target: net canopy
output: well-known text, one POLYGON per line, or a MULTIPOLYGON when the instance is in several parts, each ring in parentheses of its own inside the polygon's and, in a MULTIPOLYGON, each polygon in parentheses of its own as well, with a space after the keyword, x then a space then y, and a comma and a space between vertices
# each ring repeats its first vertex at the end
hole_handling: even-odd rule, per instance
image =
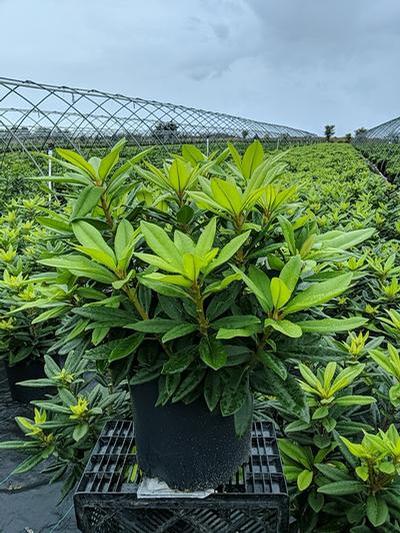
POLYGON ((362 137, 367 140, 375 140, 379 141, 384 140, 389 141, 400 142, 400 117, 396 118, 381 124, 369 129, 362 133, 362 137))
POLYGON ((400 117, 398 117, 367 130, 363 129, 357 130, 354 142, 355 144, 367 159, 373 163, 390 181, 399 182, 400 178, 400 117))
POLYGON ((37 162, 38 153, 56 146, 73 149, 86 156, 103 148, 110 147, 121 138, 125 137, 128 145, 139 149, 154 145, 169 151, 185 143, 192 143, 203 146, 205 151, 225 147, 228 140, 247 143, 257 138, 265 144, 274 147, 284 144, 313 142, 318 139, 316 135, 303 130, 168 103, 163 103, 99 91, 41 84, 30 81, 21 81, 0 77, 0 172, 9 152, 22 152, 39 170, 43 167, 37 162))

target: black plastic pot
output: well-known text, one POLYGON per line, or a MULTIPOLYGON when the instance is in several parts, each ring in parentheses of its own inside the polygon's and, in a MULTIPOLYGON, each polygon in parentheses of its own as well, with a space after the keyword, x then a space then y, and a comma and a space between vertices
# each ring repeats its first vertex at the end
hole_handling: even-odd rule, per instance
POLYGON ((155 477, 165 482, 172 488, 183 490, 202 490, 216 487, 229 481, 238 468, 248 459, 250 448, 250 430, 241 438, 236 437, 233 417, 224 417, 218 412, 210 412, 202 397, 187 406, 181 402, 160 407, 155 407, 158 394, 158 380, 143 384, 131 386, 131 394, 132 398, 138 461, 141 469, 148 477, 155 477))
POLYGON ((34 388, 17 385, 18 382, 46 377, 44 371, 44 361, 40 359, 34 359, 28 358, 19 362, 14 365, 10 366, 6 360, 4 362, 12 399, 20 402, 27 403, 33 400, 44 399, 46 394, 52 394, 55 392, 55 388, 47 387, 34 388))

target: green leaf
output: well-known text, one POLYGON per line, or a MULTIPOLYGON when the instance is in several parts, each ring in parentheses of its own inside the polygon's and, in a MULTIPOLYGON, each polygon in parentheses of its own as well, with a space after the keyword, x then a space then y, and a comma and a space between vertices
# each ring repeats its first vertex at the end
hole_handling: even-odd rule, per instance
POLYGON ((168 297, 188 299, 189 295, 185 290, 180 287, 157 280, 152 278, 147 275, 139 275, 138 278, 141 284, 151 289, 160 294, 168 297))
POLYGON ((211 178, 210 184, 213 200, 223 209, 227 211, 233 215, 237 215, 240 213, 242 205, 242 200, 240 192, 238 188, 235 183, 218 178, 211 178))
POLYGON ((298 416, 304 417, 305 403, 304 399, 304 394, 295 378, 288 373, 285 380, 284 380, 274 373, 270 372, 266 369, 258 369, 251 374, 251 380, 252 388, 257 391, 277 398, 283 408, 298 416))
POLYGON ((280 332, 289 337, 297 338, 302 336, 302 330, 297 323, 294 323, 288 320, 280 320, 266 319, 264 323, 265 328, 271 327, 275 330, 280 332))
POLYGON ((90 257, 92 259, 98 263, 103 265, 113 272, 116 268, 116 266, 114 258, 97 249, 89 248, 83 246, 75 245, 75 249, 90 257))
POLYGON ((84 438, 87 433, 88 433, 89 429, 89 424, 85 422, 79 424, 75 427, 72 435, 74 440, 77 442, 84 438))
POLYGON ((50 379, 42 378, 37 378, 39 379, 25 380, 17 383, 24 386, 25 387, 36 388, 40 388, 45 387, 54 386, 54 382, 50 379))
POLYGON ((380 471, 386 474, 392 475, 396 472, 396 468, 395 466, 392 462, 386 461, 385 462, 381 462, 378 467, 380 471))
POLYGON ((367 501, 366 512, 368 519, 374 527, 378 527, 382 525, 387 521, 389 514, 388 506, 384 499, 378 495, 372 494, 368 496, 367 501))
POLYGON ((199 256, 203 256, 207 254, 212 248, 214 242, 216 230, 216 217, 213 217, 207 225, 203 230, 199 238, 195 248, 195 253, 199 256))
POLYGON ((234 145, 230 142, 228 142, 227 145, 232 158, 233 159, 235 164, 239 170, 241 170, 242 160, 242 159, 239 153, 234 145))
POLYGON ((74 207, 71 216, 71 220, 83 217, 89 213, 98 203, 104 191, 101 187, 98 187, 93 185, 89 185, 81 191, 74 204, 74 207))
POLYGON ((228 379, 224 382, 224 386, 220 402, 220 408, 223 416, 229 416, 233 415, 240 410, 244 403, 248 400, 249 388, 247 375, 243 373, 243 368, 238 368, 231 371, 228 379))
POLYGON ((35 400, 34 404, 47 411, 48 411, 65 414, 71 414, 71 412, 67 407, 50 402, 52 401, 40 400, 35 400))
POLYGON ((298 294, 289 302, 284 311, 284 315, 292 314, 305 309, 322 304, 335 297, 343 293, 350 285, 352 278, 352 273, 340 275, 326 281, 314 284, 298 294))
POLYGON ((311 320, 296 322, 297 325, 304 331, 302 332, 331 334, 336 332, 347 331, 358 328, 365 325, 369 320, 361 317, 352 317, 345 319, 339 319, 329 318, 317 320, 311 320))
POLYGON ((162 370, 162 374, 168 374, 181 373, 190 365, 194 358, 193 350, 188 350, 186 349, 172 354, 170 358, 164 364, 162 370))
POLYGON ((228 262, 231 258, 241 247, 246 241, 250 235, 250 231, 248 231, 234 238, 227 244, 222 248, 216 259, 213 260, 210 264, 205 270, 205 274, 208 274, 216 268, 228 262))
POLYGON ((272 298, 270 286, 270 279, 267 274, 260 269, 254 266, 255 265, 250 265, 249 270, 249 276, 250 280, 254 283, 263 294, 265 299, 268 301, 268 306, 271 310, 273 305, 272 302, 272 298))
POLYGON ((176 247, 165 231, 160 227, 158 225, 142 221, 140 227, 147 244, 152 250, 156 254, 167 262, 175 266, 177 272, 181 272, 183 267, 181 254, 176 247))
POLYGON ((290 253, 293 255, 296 255, 297 251, 296 247, 294 231, 292 224, 286 218, 282 216, 278 216, 279 223, 281 227, 284 237, 290 253))
POLYGON ((371 396, 354 395, 351 395, 347 396, 343 396, 335 399, 335 404, 338 405, 342 406, 357 405, 368 405, 376 402, 375 398, 371 396))
POLYGON ((0 449, 12 449, 37 448, 40 446, 40 442, 30 441, 16 440, 18 441, 6 441, 0 442, 0 449))
POLYGON ((182 147, 182 156, 194 166, 198 163, 204 161, 205 157, 203 153, 195 146, 190 144, 184 144, 182 147))
POLYGON ((250 179, 254 171, 263 161, 264 157, 264 153, 263 148, 260 142, 256 140, 248 146, 242 158, 241 164, 241 168, 243 175, 247 180, 250 179))
POLYGON ((311 427, 310 423, 300 420, 295 420, 287 425, 285 428, 285 432, 287 433, 302 432, 309 429, 311 427))
POLYGON ((315 491, 311 491, 308 495, 307 501, 310 506, 315 513, 319 513, 323 507, 324 503, 324 495, 320 494, 315 491))
POLYGON ((103 182, 110 172, 118 162, 120 153, 126 142, 126 139, 121 139, 110 151, 106 156, 102 158, 98 170, 98 175, 102 182, 103 182))
POLYGON ((291 296, 291 292, 283 281, 279 278, 272 278, 270 285, 271 294, 272 300, 273 305, 275 309, 279 309, 283 307, 287 303, 291 296))
POLYGON ((330 480, 335 481, 343 481, 352 480, 348 473, 339 468, 330 465, 324 464, 314 464, 318 469, 324 476, 330 480))
POLYGON ((113 251, 107 244, 104 240, 100 232, 90 224, 86 222, 81 220, 72 223, 73 230, 76 237, 81 244, 85 248, 97 250, 110 258, 113 264, 116 266, 116 259, 113 251))
POLYGON ((72 274, 78 277, 84 277, 90 279, 106 284, 110 284, 118 279, 113 273, 102 265, 98 264, 83 256, 72 254, 70 255, 58 256, 46 259, 39 260, 38 262, 44 265, 68 271, 72 274))
POLYGON ((193 392, 200 384, 203 380, 205 373, 205 369, 194 369, 182 380, 180 385, 178 389, 172 398, 172 402, 175 403, 182 400, 193 392))
POLYGON ((96 174, 93 167, 79 154, 73 151, 66 149, 56 148, 56 153, 61 157, 77 168, 82 170, 96 180, 96 174))
POLYGON ((180 321, 158 318, 154 318, 137 322, 131 325, 130 328, 140 332, 149 333, 165 333, 171 329, 182 324, 180 321))
POLYGON ((367 229, 356 230, 348 232, 345 232, 337 230, 330 231, 324 234, 317 235, 315 241, 318 244, 322 244, 322 247, 335 248, 343 250, 347 250, 349 248, 357 245, 369 238, 376 232, 376 228, 365 228, 367 229))
POLYGON ((292 294, 296 286, 299 279, 302 266, 302 262, 300 256, 296 255, 296 256, 292 257, 288 262, 283 268, 280 273, 279 277, 284 283, 288 289, 291 295, 292 294))
MULTIPOLYGON (((357 524, 362 523, 365 516, 366 509, 365 502, 358 503, 360 504, 353 505, 346 510, 346 516, 348 521, 352 524, 357 524)), ((370 533, 371 530, 365 526, 359 526, 359 530, 357 527, 350 529, 351 533, 370 533)))
POLYGON ((357 494, 361 493, 365 491, 365 485, 358 481, 336 481, 322 486, 323 487, 318 488, 318 492, 324 494, 335 496, 344 496, 353 494, 357 494))
POLYGON ((142 384, 159 378, 161 369, 161 363, 157 363, 149 367, 144 367, 139 369, 130 380, 130 384, 135 385, 142 384))
POLYGON ((113 362, 124 358, 130 355, 135 352, 142 342, 144 338, 144 335, 140 333, 136 333, 124 338, 119 340, 109 355, 109 362, 113 362))
POLYGON ((328 406, 321 406, 314 411, 312 418, 314 420, 318 420, 324 418, 329 415, 329 410, 328 406))
POLYGON ((61 369, 59 365, 55 362, 53 358, 46 354, 44 357, 45 363, 45 370, 47 376, 52 377, 55 375, 60 373, 61 369))
POLYGON ((183 323, 174 327, 166 333, 164 335, 161 342, 166 343, 170 341, 187 335, 194 332, 198 329, 197 325, 189 323, 183 323))
POLYGON ((365 368, 365 364, 357 364, 350 367, 346 368, 339 373, 335 379, 330 389, 330 395, 334 394, 352 383, 356 377, 358 377, 365 368))
POLYGON ((213 411, 216 407, 220 399, 223 389, 223 384, 222 379, 220 373, 213 371, 209 371, 206 376, 204 386, 204 397, 208 407, 210 411, 213 411))
POLYGON ((13 470, 12 474, 20 474, 25 473, 31 470, 37 465, 43 461, 46 457, 44 457, 43 452, 44 451, 39 451, 41 452, 37 454, 29 457, 21 463, 13 470))
POLYGON ((127 248, 132 246, 135 234, 135 230, 128 220, 124 219, 119 222, 116 232, 114 241, 114 245, 116 257, 118 262, 126 258, 127 253, 127 248))
POLYGON ((239 410, 237 410, 234 414, 235 431, 237 436, 240 437, 244 436, 249 430, 251 426, 253 418, 253 397, 249 390, 246 397, 239 410))
POLYGON ((305 469, 299 475, 297 479, 297 485, 300 491, 304 491, 305 490, 309 487, 312 482, 313 478, 313 472, 309 470, 305 469))
POLYGON ((278 439, 279 448, 282 453, 297 463, 299 463, 305 467, 305 469, 310 470, 312 466, 309 456, 303 448, 303 447, 294 442, 287 439, 278 439))
POLYGON ((265 351, 257 352, 258 357, 262 363, 265 367, 270 369, 284 380, 286 379, 287 375, 287 371, 286 367, 282 361, 277 357, 273 354, 265 351))
POLYGON ((254 315, 232 315, 216 320, 211 324, 213 328, 218 329, 220 328, 233 329, 240 327, 246 327, 254 325, 258 325, 260 323, 260 319, 254 315))
MULTIPOLYGON (((242 280, 250 290, 256 297, 262 308, 265 313, 267 313, 272 310, 272 300, 270 292, 270 284, 268 279, 268 285, 263 284, 263 280, 264 280, 266 276, 248 276, 238 268, 232 265, 233 270, 241 275, 242 280)), ((253 270, 252 275, 256 272, 253 270)))
POLYGON ((179 210, 176 214, 176 220, 181 224, 189 224, 189 223, 192 219, 194 215, 194 210, 190 206, 186 205, 179 209, 179 210))
POLYGON ((222 343, 214 338, 213 337, 207 338, 208 337, 203 337, 200 342, 199 347, 199 353, 201 358, 205 364, 214 370, 217 370, 221 368, 226 364, 228 355, 222 343))
POLYGON ((66 218, 58 216, 54 213, 51 217, 44 217, 46 216, 37 217, 36 220, 43 226, 57 232, 62 233, 72 233, 72 228, 70 224, 66 218))
POLYGON ((220 328, 217 333, 216 338, 221 340, 225 339, 226 340, 238 337, 248 337, 253 335, 260 329, 256 326, 248 326, 250 327, 238 328, 220 328))

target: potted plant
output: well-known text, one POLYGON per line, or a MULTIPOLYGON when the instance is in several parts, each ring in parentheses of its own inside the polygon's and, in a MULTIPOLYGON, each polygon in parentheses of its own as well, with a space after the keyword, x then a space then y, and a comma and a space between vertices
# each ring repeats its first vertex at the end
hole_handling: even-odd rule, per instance
MULTIPOLYGON (((58 162, 67 169, 65 177, 56 179, 71 185, 74 198, 70 217, 56 213, 57 224, 43 222, 63 235, 69 252, 40 259, 39 264, 56 269, 68 286, 65 299, 57 302, 52 310, 75 316, 77 332, 90 335, 95 347, 90 354, 119 379, 129 377, 139 463, 145 474, 165 481, 173 488, 188 490, 211 488, 228 481, 239 465, 246 460, 249 450, 254 392, 279 398, 291 412, 304 413, 304 396, 293 373, 290 356, 280 349, 285 340, 309 336, 317 343, 320 335, 349 330, 366 323, 361 317, 332 318, 323 304, 343 293, 352 284, 352 274, 339 269, 350 248, 370 237, 374 230, 332 231, 320 235, 314 220, 294 200, 295 189, 281 186, 282 155, 265 155, 259 141, 250 145, 242 157, 231 144, 224 152, 207 157, 194 147, 185 145, 182 154, 166 159, 161 169, 148 162, 137 164, 146 154, 141 154, 117 167, 124 141, 120 141, 105 157, 87 160, 69 150, 58 150, 58 162)), ((37 306, 46 307, 50 300, 44 297, 59 280, 56 275, 49 275, 37 306)))
POLYGON ((11 201, 1 217, 0 248, 0 356, 4 361, 12 398, 18 401, 27 402, 33 399, 42 397, 49 389, 30 391, 17 384, 22 380, 44 377, 44 355, 54 342, 54 336, 57 324, 53 319, 38 324, 34 321, 38 314, 36 307, 39 282, 28 278, 35 276, 41 268, 35 261, 46 249, 52 253, 61 247, 47 243, 46 232, 35 220, 37 216, 43 213, 43 200, 37 196, 29 200, 11 201))

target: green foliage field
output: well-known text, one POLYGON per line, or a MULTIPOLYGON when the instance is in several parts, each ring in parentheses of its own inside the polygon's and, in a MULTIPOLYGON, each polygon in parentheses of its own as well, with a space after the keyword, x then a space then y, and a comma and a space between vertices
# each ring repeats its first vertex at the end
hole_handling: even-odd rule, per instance
MULTIPOLYGON (((203 379, 206 374, 205 399, 214 409, 220 401, 223 414, 235 414, 241 427, 251 414, 248 390, 256 391, 255 414, 274 419, 280 434, 280 445, 291 496, 291 511, 301 532, 358 533, 400 531, 400 278, 400 194, 397 186, 371 171, 360 153, 350 144, 323 143, 264 153, 257 144, 243 157, 244 145, 207 158, 189 147, 164 162, 164 155, 156 149, 119 176, 111 173, 107 158, 89 163, 77 158, 76 176, 55 184, 60 196, 48 205, 47 194, 24 201, 21 195, 40 192, 38 181, 6 189, 13 201, 3 201, 0 238, 0 340, 5 353, 17 345, 21 360, 32 337, 36 349, 27 356, 43 357, 53 336, 55 341, 46 355, 46 377, 40 384, 56 386, 59 393, 50 401, 39 401, 32 420, 22 417, 17 421, 27 439, 14 446, 31 453, 20 472, 52 456, 54 476, 67 479, 66 490, 72 488, 103 422, 110 417, 127 414, 126 364, 146 334, 161 335, 165 345, 185 349, 167 361, 140 355, 132 364, 142 381, 162 374, 160 403, 175 397, 189 399, 203 393, 203 379), (249 196, 247 186, 258 172, 265 180, 249 196), (89 372, 94 388, 88 394, 82 376, 89 372), (59 366, 53 358, 58 350, 68 360, 59 366), (196 288, 194 309, 184 300, 196 288), (230 354, 223 350, 229 340, 236 349, 230 354), (180 255, 188 256, 185 265, 180 265, 180 255), (192 339, 203 336, 198 348, 192 339), (175 247, 183 248, 177 259, 175 247)), ((32 170, 9 158, 10 174, 30 174, 32 170)), ((120 164, 137 154, 135 149, 127 148, 120 164)))

